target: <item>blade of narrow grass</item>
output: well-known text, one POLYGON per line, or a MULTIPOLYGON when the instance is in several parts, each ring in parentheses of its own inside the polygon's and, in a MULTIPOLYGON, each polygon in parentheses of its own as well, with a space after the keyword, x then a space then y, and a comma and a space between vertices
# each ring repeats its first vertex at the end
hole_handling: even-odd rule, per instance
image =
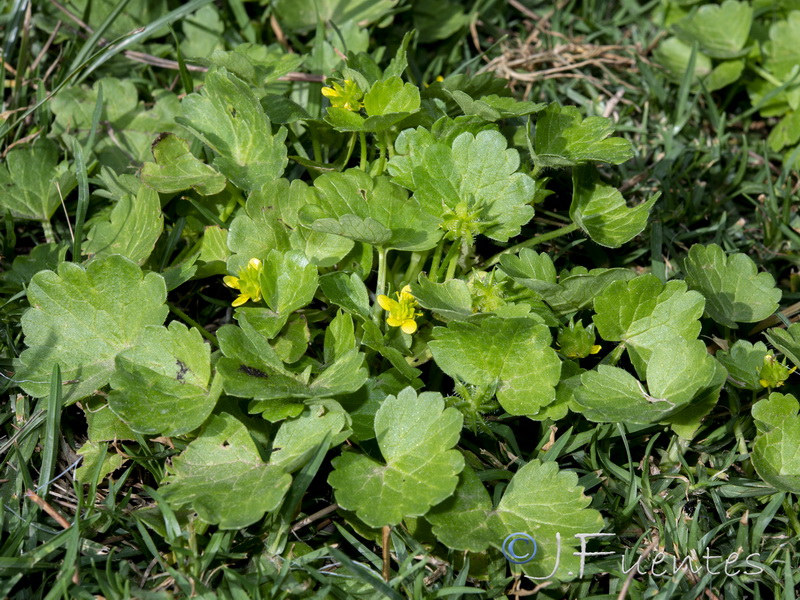
POLYGON ((334 522, 334 524, 342 536, 352 545, 358 550, 360 554, 366 558, 376 569, 381 570, 383 562, 381 557, 370 550, 345 529, 339 525, 339 523, 334 522))
POLYGON ((82 72, 75 83, 83 82, 86 77, 115 56, 132 45, 146 40, 161 28, 178 20, 195 11, 203 6, 212 2, 214 0, 194 0, 182 5, 150 23, 144 27, 133 32, 120 42, 108 46, 94 62, 82 72))
MULTIPOLYGON (((0 65, 5 73, 5 66, 7 63, 5 58, 11 56, 13 47, 16 43, 23 21, 29 0, 15 0, 14 4, 9 11, 9 18, 4 28, 5 37, 3 45, 3 51, 0 57, 0 65)), ((6 105, 4 100, 3 109, 6 105)))
POLYGON ((186 94, 189 94, 193 92, 193 80, 186 66, 180 47, 180 43, 172 26, 170 24, 169 29, 175 43, 176 58, 178 63, 180 80, 186 94))
POLYGON ((240 34, 244 37, 247 42, 254 43, 257 41, 255 31, 242 1, 243 0, 228 0, 227 3, 240 29, 240 34))
POLYGON ((285 547, 295 508, 300 504, 302 498, 320 467, 330 447, 331 434, 330 430, 317 447, 314 456, 295 477, 277 516, 277 526, 273 528, 270 552, 274 554, 281 554, 285 547))
POLYGON ((73 60, 68 70, 71 71, 77 71, 83 66, 108 29, 117 19, 129 2, 129 0, 120 0, 105 19, 89 37, 79 51, 73 60))
POLYGON ((698 43, 694 42, 692 46, 691 52, 686 70, 683 75, 680 85, 673 124, 673 130, 676 132, 680 131, 688 118, 689 112, 689 108, 688 97, 693 83, 697 56, 699 49, 698 43))
POLYGON ((403 600, 401 596, 384 582, 373 574, 369 569, 352 561, 347 555, 335 548, 330 547, 329 551, 334 558, 348 568, 351 573, 359 579, 370 585, 376 590, 392 600, 403 600))
POLYGON ((72 260, 77 263, 81 263, 81 249, 84 224, 89 202, 89 196, 87 172, 83 152, 83 150, 77 140, 73 138, 73 151, 75 159, 75 170, 78 183, 78 202, 76 212, 76 218, 72 251, 72 260))
POLYGON ((95 137, 98 129, 100 118, 102 114, 103 104, 103 90, 102 81, 97 81, 97 96, 96 103, 93 114, 89 136, 85 145, 85 150, 90 153, 93 150, 95 137))
POLYGON ((51 381, 50 393, 47 399, 47 411, 45 421, 45 432, 43 441, 42 462, 40 472, 38 493, 45 499, 54 473, 59 447, 60 423, 62 403, 61 367, 57 364, 53 366, 51 381))

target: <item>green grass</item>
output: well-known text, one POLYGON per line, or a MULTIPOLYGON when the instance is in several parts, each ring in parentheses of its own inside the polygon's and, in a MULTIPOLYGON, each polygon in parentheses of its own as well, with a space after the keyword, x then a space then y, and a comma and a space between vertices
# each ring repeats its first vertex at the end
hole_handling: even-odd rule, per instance
MULTIPOLYGON (((0 597, 13 599, 64 598, 355 598, 521 598, 534 587, 495 550, 470 556, 439 547, 425 523, 391 530, 391 576, 384 582, 381 538, 351 515, 333 509, 323 452, 296 480, 293 501, 280 516, 240 531, 218 531, 159 501, 158 485, 168 461, 187 441, 162 439, 109 443, 107 448, 123 456, 126 464, 107 479, 96 469, 86 486, 75 481, 76 451, 86 441, 86 420, 78 406, 61 408, 57 373, 49 402, 30 399, 14 386, 14 360, 24 348, 19 321, 27 306, 22 290, 6 276, 0 283, 0 394, 0 597), (71 526, 65 529, 26 494, 33 490, 71 526)), ((638 151, 634 159, 603 174, 635 203, 656 191, 662 192, 647 231, 620 251, 575 246, 578 233, 543 241, 537 248, 585 266, 619 266, 648 269, 664 280, 681 274, 683 257, 692 242, 713 243, 749 254, 782 284, 785 305, 800 299, 795 274, 800 264, 800 234, 794 228, 797 175, 766 149, 764 127, 741 93, 709 93, 670 83, 642 49, 652 46, 660 30, 650 19, 658 3, 572 2, 553 12, 550 3, 524 3, 541 21, 503 2, 463 2, 486 56, 481 56, 468 26, 412 49, 409 71, 421 83, 460 69, 471 73, 548 18, 538 35, 543 51, 570 40, 622 48, 613 52, 632 61, 629 67, 586 65, 530 86, 514 84, 519 98, 577 104, 589 115, 602 115, 615 93, 622 93, 611 115, 638 151)), ((614 535, 589 543, 590 551, 615 553, 589 561, 584 579, 567 586, 548 586, 537 591, 540 598, 698 598, 711 591, 718 598, 793 598, 800 579, 798 500, 793 494, 777 493, 754 473, 747 449, 756 432, 749 410, 754 398, 728 387, 692 442, 681 442, 662 426, 593 425, 582 420, 537 423, 520 417, 490 424, 491 432, 465 434, 462 446, 499 497, 517 466, 536 457, 575 471, 614 535), (714 556, 753 555, 750 575, 672 574, 670 557, 702 557, 709 550, 714 556), (643 553, 642 574, 621 570, 643 553), (656 555, 668 561, 649 569, 656 555), (654 575, 666 568, 671 576, 654 575)), ((174 40, 186 41, 180 22, 206 1, 166 3, 163 14, 145 14, 139 33, 123 35, 113 30, 113 15, 137 3, 108 2, 106 18, 85 14, 73 4, 67 8, 78 19, 100 23, 90 34, 49 3, 35 1, 29 22, 22 1, 8 4, 2 19, 6 85, 0 134, 3 151, 32 136, 46 137, 53 127, 52 96, 110 75, 131 80, 148 106, 157 90, 182 90, 202 83, 201 72, 167 69, 130 59, 127 50, 185 65, 174 40)), ((58 140, 63 157, 74 156, 79 184, 47 227, 2 216, 0 236, 3 276, 49 236, 71 241, 71 257, 79 257, 90 206, 98 206, 95 141, 119 135, 94 111, 90 131, 73 131, 58 140)), ((322 76, 323 32, 279 30, 259 3, 216 2, 223 33, 210 32, 228 50, 244 42, 282 43, 311 56, 301 71, 322 76)), ((190 254, 207 219, 189 206, 173 217, 157 248, 162 269, 190 254)), ((188 323, 223 322, 228 307, 213 289, 194 283, 176 301, 173 312, 188 323)), ((369 27, 369 48, 392 56, 406 30, 415 25, 411 3, 401 2, 389 28, 369 27)), ((296 98, 319 98, 320 82, 270 83, 270 94, 290 89, 296 98)), ((314 141, 297 125, 289 127, 298 153, 321 160, 314 141)), ((562 218, 567 206, 549 205, 536 216, 541 224, 562 218)), ((569 185, 555 174, 553 190, 569 185)), ((784 391, 799 391, 791 378, 784 391)))

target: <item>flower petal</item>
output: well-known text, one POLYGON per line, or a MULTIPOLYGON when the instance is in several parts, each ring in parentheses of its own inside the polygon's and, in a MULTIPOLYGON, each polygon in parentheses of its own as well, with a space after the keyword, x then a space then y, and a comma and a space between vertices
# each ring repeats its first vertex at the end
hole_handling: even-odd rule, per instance
POLYGON ((232 307, 236 307, 240 306, 244 304, 249 300, 249 296, 248 296, 244 294, 240 294, 232 303, 232 307))
POLYGON ((240 289, 239 277, 228 275, 223 277, 223 281, 225 285, 231 288, 236 289, 240 289))
POLYGON ((413 334, 417 329, 417 323, 413 320, 407 320, 402 323, 402 331, 408 334, 413 334))
POLYGON ((397 305, 397 302, 384 295, 377 296, 377 301, 383 310, 390 311, 397 305))

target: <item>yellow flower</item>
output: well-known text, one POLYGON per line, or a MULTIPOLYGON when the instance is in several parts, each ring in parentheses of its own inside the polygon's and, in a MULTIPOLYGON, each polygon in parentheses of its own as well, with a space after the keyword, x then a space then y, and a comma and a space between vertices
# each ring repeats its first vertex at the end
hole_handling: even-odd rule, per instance
POLYGON ((410 286, 406 285, 401 291, 397 293, 398 300, 394 300, 385 295, 378 295, 377 300, 382 309, 388 312, 387 323, 393 327, 401 327, 402 331, 408 334, 413 334, 417 329, 417 324, 414 319, 423 313, 415 311, 417 304, 416 300, 410 291, 410 286))
POLYGON ((224 285, 234 289, 240 290, 240 294, 232 303, 233 307, 241 306, 250 300, 257 302, 261 300, 261 291, 259 278, 262 268, 262 262, 256 258, 252 258, 244 269, 240 270, 238 277, 228 275, 223 278, 224 285))
POLYGON ((344 87, 335 82, 332 83, 332 87, 323 88, 321 91, 324 96, 329 99, 333 107, 342 108, 355 112, 359 111, 362 106, 361 100, 363 93, 355 82, 350 80, 344 80, 344 87))

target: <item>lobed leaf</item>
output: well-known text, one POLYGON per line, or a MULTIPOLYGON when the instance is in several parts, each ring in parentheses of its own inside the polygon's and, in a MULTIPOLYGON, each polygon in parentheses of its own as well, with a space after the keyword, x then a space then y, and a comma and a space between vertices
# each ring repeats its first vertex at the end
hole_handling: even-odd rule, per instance
POLYGON ((711 318, 721 324, 734 329, 738 327, 737 322, 754 323, 766 318, 776 311, 782 294, 775 284, 775 280, 769 273, 763 272, 759 273, 756 264, 746 254, 736 253, 727 256, 722 248, 714 244, 706 246, 695 244, 690 250, 684 265, 688 287, 702 293, 706 299, 705 310, 711 318))
POLYGON ((344 509, 354 511, 363 522, 372 527, 397 524, 405 517, 424 515, 433 506, 450 496, 458 483, 458 474, 464 467, 464 459, 457 450, 451 449, 459 440, 463 417, 455 408, 445 408, 441 394, 426 391, 419 395, 410 386, 395 396, 387 397, 375 415, 375 430, 379 448, 386 464, 381 463, 365 455, 347 451, 332 461, 334 469, 327 480, 335 491, 336 502, 344 509))
POLYGON ((170 474, 162 488, 163 497, 174 507, 190 506, 204 522, 218 524, 220 528, 234 530, 246 527, 260 520, 265 513, 278 509, 293 479, 280 467, 264 463, 245 425, 229 414, 221 413, 210 418, 198 437, 178 456, 173 458, 170 474))
POLYGON ((86 268, 68 262, 61 263, 56 271, 41 271, 33 277, 28 288, 28 297, 31 307, 22 317, 21 322, 28 348, 21 354, 20 380, 32 380, 21 384, 25 392, 35 397, 48 396, 50 389, 49 379, 55 362, 60 365, 63 380, 71 382, 64 385, 63 399, 68 404, 90 395, 108 383, 115 368, 115 358, 122 351, 140 344, 140 337, 148 325, 161 325, 167 315, 165 281, 160 275, 153 273, 144 274, 138 265, 121 255, 112 255, 92 261, 86 268))

